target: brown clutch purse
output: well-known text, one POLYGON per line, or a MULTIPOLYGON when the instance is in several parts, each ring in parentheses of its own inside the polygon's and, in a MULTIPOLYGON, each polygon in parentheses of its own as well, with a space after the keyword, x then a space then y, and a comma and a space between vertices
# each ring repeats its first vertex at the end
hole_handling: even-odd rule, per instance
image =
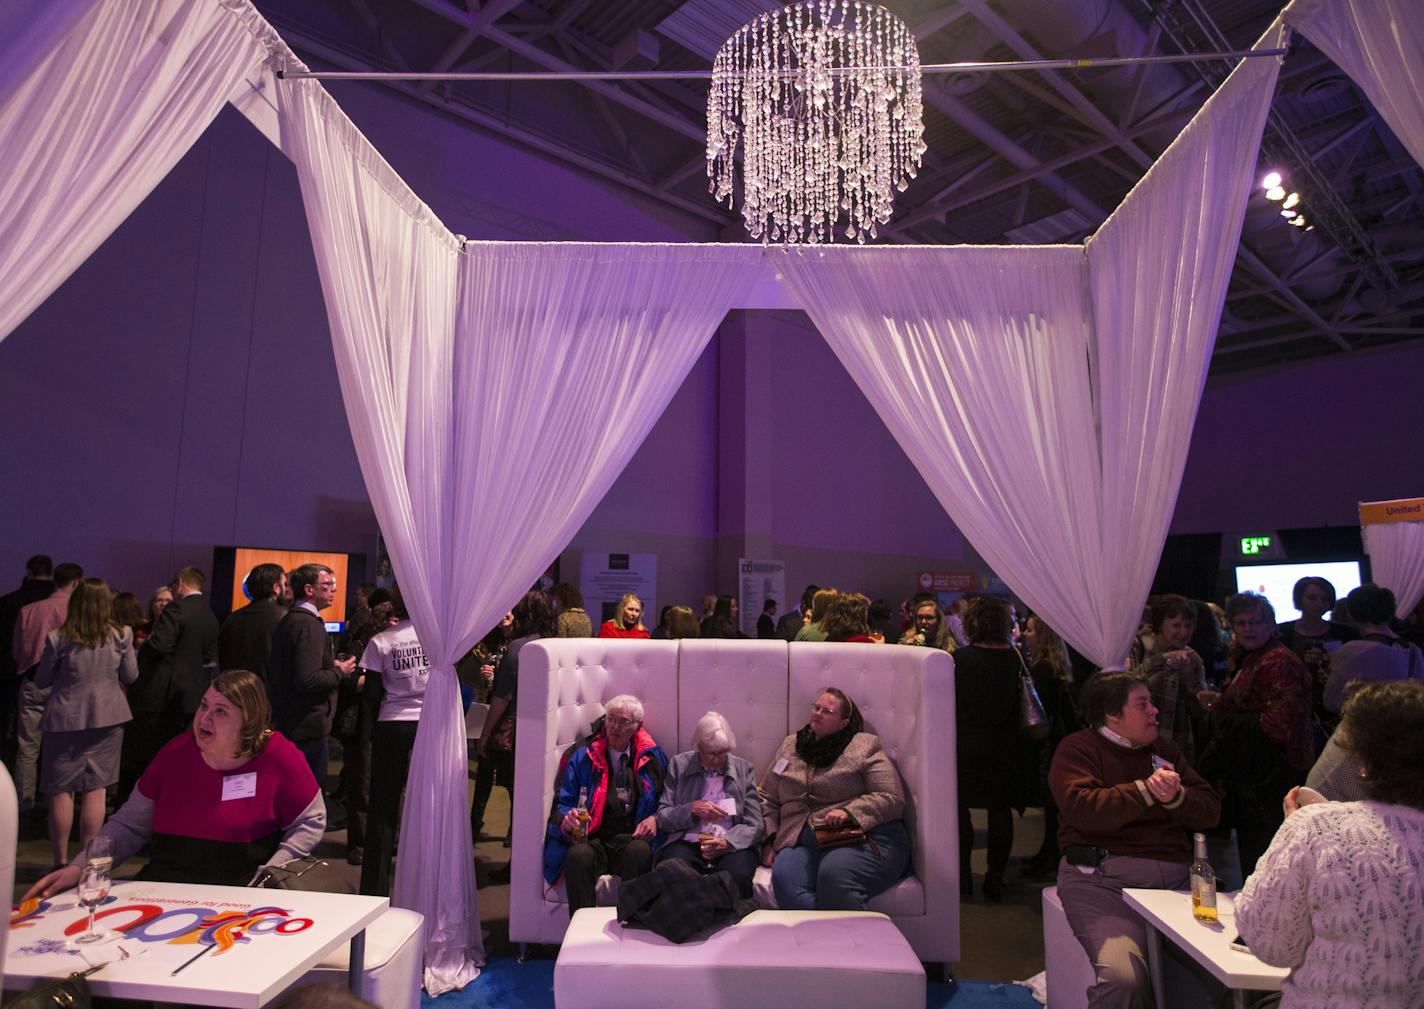
POLYGON ((820 849, 825 850, 870 842, 873 851, 877 848, 858 825, 849 820, 842 824, 834 826, 823 824, 812 824, 817 845, 820 849))

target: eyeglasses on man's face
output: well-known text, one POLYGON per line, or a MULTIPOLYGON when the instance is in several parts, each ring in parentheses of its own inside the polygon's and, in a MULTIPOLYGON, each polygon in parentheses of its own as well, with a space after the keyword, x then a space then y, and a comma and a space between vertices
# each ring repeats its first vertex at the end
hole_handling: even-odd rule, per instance
POLYGON ((620 729, 633 727, 639 724, 638 720, 621 716, 607 716, 605 719, 605 724, 610 727, 620 729))

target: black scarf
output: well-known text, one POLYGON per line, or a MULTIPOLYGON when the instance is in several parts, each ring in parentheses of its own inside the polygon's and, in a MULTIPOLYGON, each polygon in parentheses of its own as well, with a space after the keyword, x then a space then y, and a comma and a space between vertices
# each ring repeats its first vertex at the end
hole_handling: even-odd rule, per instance
POLYGON ((796 734, 795 753, 808 765, 815 768, 827 768, 836 762, 857 733, 863 731, 863 719, 858 708, 852 704, 850 720, 844 728, 821 739, 817 739, 809 723, 801 728, 796 734))

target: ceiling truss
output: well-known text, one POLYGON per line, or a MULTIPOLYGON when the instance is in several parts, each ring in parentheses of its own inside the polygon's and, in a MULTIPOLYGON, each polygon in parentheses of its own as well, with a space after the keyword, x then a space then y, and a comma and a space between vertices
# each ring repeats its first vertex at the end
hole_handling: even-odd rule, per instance
MULTIPOLYGON (((1289 168, 1318 227, 1315 235, 1287 226, 1254 194, 1224 312, 1213 369, 1234 370, 1424 336, 1424 182, 1419 169, 1339 70, 1301 40, 1283 68, 1267 150, 1289 168)), ((1096 228, 1219 83, 1226 67, 1163 71, 1143 65, 1119 73, 1109 94, 1094 73, 1056 71, 924 79, 928 156, 883 234, 888 242, 936 243, 1013 241, 1007 234, 1072 229, 1046 240, 1079 241, 1096 228)), ((658 69, 703 70, 710 60, 658 35, 656 26, 686 4, 713 5, 715 0, 254 0, 312 68, 356 71, 617 70, 630 32, 658 69)), ((731 241, 743 237, 739 220, 705 193, 705 89, 696 82, 592 80, 537 88, 559 88, 553 112, 502 85, 392 82, 382 85, 686 214, 731 241), (558 128, 573 108, 583 132, 558 128)), ((1049 52, 1018 0, 882 0, 912 25, 924 58, 1037 60, 1108 52, 1049 52)), ((1137 26, 1130 56, 1248 46, 1280 9, 1277 0, 1107 0, 1137 26)))

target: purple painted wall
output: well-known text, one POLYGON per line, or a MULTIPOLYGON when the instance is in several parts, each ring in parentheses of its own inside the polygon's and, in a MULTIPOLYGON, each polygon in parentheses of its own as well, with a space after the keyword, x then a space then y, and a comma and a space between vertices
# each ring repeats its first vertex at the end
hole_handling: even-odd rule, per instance
MULTIPOLYGON (((47 302, 0 344, 0 462, 7 473, 24 475, 0 501, 0 588, 18 580, 25 557, 38 550, 76 561, 120 587, 146 593, 186 562, 209 568, 214 543, 372 551, 376 529, 341 406, 324 309, 294 169, 238 114, 226 110, 156 191, 47 302)), ((611 186, 584 178, 504 143, 457 128, 433 111, 374 89, 345 88, 342 104, 410 183, 457 232, 488 238, 707 239, 711 231, 611 186)), ((710 539, 706 486, 678 478, 663 486, 673 500, 651 510, 676 527, 710 539)), ((711 414, 698 408, 716 374, 704 368, 668 411, 672 422, 704 439, 711 414)), ((661 426, 629 471, 635 485, 667 441, 661 426)), ((627 508, 628 490, 616 488, 590 527, 627 508)))
POLYGON ((1358 502, 1416 496, 1424 492, 1424 396, 1424 345, 1333 357, 1272 373, 1236 376, 1211 381, 1203 397, 1171 530, 1180 533, 1358 524, 1358 502))

